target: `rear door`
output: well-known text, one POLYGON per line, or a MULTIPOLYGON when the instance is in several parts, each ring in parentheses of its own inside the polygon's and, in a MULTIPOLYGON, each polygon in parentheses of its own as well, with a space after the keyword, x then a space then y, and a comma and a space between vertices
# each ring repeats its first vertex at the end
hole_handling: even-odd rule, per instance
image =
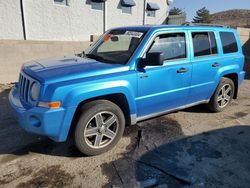
POLYGON ((191 61, 193 66, 192 73, 191 89, 190 90, 189 103, 194 103, 203 101, 208 100, 214 88, 215 80, 217 72, 221 65, 219 53, 217 43, 217 35, 214 31, 210 30, 211 31, 190 31, 189 33, 191 40, 191 61))

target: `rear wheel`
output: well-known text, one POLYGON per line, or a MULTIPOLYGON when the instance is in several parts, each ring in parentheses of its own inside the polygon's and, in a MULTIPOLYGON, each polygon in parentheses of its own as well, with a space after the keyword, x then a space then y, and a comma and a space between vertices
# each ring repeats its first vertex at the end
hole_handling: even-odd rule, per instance
POLYGON ((235 87, 233 82, 231 79, 223 77, 220 82, 208 105, 209 109, 214 112, 220 112, 224 110, 231 102, 233 98, 235 90, 235 87))
POLYGON ((76 126, 75 133, 75 143, 77 147, 80 151, 86 155, 97 155, 105 152, 111 149, 115 146, 122 136, 124 131, 125 123, 125 119, 123 113, 119 107, 115 104, 109 101, 105 100, 97 100, 99 101, 94 101, 86 104, 82 109, 82 113, 78 122, 76 126))

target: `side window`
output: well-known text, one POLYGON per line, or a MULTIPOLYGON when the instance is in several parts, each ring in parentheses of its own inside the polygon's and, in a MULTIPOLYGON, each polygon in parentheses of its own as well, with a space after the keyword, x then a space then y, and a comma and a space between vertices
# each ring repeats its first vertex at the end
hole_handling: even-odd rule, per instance
POLYGON ((148 53, 153 52, 162 52, 164 56, 164 60, 171 60, 175 59, 186 58, 187 57, 186 52, 186 44, 185 33, 169 33, 171 34, 166 34, 160 35, 157 37, 155 39, 148 53))
POLYGON ((103 10, 104 4, 100 2, 91 2, 91 8, 95 10, 103 10))
POLYGON ((64 6, 68 5, 68 4, 67 0, 54 0, 54 3, 57 4, 62 5, 66 5, 64 6))
POLYGON ((132 7, 130 6, 122 6, 122 13, 131 14, 132 14, 132 7))
POLYGON ((223 52, 224 54, 238 52, 238 46, 235 38, 234 33, 230 32, 220 32, 221 42, 222 40, 223 52))
POLYGON ((214 33, 212 32, 193 32, 192 35, 193 44, 194 54, 195 57, 204 56, 208 55, 217 54, 218 52, 217 45, 214 33))
POLYGON ((156 17, 156 11, 154 10, 148 10, 147 12, 147 16, 152 17, 156 17))

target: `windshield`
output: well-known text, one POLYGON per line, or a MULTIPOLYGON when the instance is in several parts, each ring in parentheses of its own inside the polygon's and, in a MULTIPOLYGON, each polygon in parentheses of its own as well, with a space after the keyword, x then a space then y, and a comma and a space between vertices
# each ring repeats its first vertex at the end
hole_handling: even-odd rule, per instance
POLYGON ((112 30, 104 35, 105 36, 95 44, 88 49, 85 53, 86 57, 98 60, 99 61, 112 64, 126 64, 129 59, 142 40, 145 34, 145 32, 132 31, 123 29, 125 30, 112 30))

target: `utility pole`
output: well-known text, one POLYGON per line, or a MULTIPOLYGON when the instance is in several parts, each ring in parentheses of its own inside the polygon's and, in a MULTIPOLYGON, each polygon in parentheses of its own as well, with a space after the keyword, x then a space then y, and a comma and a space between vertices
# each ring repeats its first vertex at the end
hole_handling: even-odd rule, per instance
POLYGON ((25 18, 24 11, 23 0, 20 0, 20 5, 21 17, 22 21, 23 35, 24 40, 26 40, 26 33, 25 18))
POLYGON ((107 7, 107 2, 106 1, 102 2, 104 3, 103 14, 103 32, 104 34, 107 29, 107 12, 108 14, 107 7))
POLYGON ((143 25, 145 25, 146 21, 146 0, 144 0, 143 4, 144 2, 143 7, 143 25))

